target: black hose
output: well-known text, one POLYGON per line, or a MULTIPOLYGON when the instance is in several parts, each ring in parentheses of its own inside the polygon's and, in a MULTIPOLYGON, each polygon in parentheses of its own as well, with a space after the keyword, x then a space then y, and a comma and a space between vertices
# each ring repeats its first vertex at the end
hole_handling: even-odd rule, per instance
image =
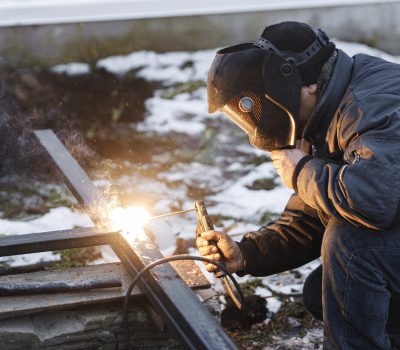
MULTIPOLYGON (((231 273, 227 269, 226 267, 219 263, 215 261, 206 258, 193 256, 173 256, 171 257, 163 258, 156 261, 143 268, 135 277, 132 281, 128 288, 124 299, 123 310, 123 320, 125 329, 125 333, 127 345, 129 350, 133 350, 131 343, 129 331, 128 326, 128 321, 127 312, 128 304, 131 293, 139 278, 140 278, 148 271, 154 267, 171 261, 178 260, 196 260, 205 262, 210 263, 218 267, 222 270, 228 275, 235 286, 238 292, 240 299, 240 303, 236 297, 233 299, 238 308, 243 309, 244 307, 244 296, 242 291, 238 283, 231 273)), ((232 296, 234 294, 225 276, 224 278, 225 283, 228 289, 228 293, 232 296)))

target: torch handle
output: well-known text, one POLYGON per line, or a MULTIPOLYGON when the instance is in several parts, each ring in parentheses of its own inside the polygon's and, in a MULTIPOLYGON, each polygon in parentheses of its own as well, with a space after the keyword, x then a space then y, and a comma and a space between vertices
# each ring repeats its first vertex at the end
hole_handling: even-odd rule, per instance
MULTIPOLYGON (((214 230, 214 227, 211 218, 208 214, 205 204, 201 201, 199 201, 194 204, 196 212, 198 219, 198 224, 196 230, 196 238, 198 238, 202 233, 207 231, 214 230)), ((219 249, 215 241, 209 241, 210 245, 216 246, 221 257, 219 261, 225 267, 225 261, 224 257, 222 253, 219 249)), ((217 278, 220 278, 226 276, 226 273, 219 269, 217 269, 214 273, 217 278)))

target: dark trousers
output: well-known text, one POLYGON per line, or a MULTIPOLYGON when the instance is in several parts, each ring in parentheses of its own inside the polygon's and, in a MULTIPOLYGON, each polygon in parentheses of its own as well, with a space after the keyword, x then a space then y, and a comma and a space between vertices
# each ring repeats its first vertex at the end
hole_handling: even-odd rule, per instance
POLYGON ((326 228, 321 249, 322 265, 311 273, 304 284, 303 297, 305 306, 314 317, 324 322, 324 350, 336 349, 345 350, 368 350, 372 349, 391 350, 392 346, 388 334, 400 334, 400 228, 383 231, 357 227, 332 219, 326 228))

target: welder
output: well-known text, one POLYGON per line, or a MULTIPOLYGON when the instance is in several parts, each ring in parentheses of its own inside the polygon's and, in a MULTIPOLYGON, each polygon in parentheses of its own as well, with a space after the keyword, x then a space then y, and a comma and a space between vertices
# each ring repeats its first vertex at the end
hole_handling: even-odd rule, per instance
MULTIPOLYGON (((372 56, 361 54, 350 57, 336 46, 322 29, 315 31, 307 24, 296 22, 283 22, 266 27, 258 40, 225 48, 218 51, 209 71, 207 88, 209 113, 221 111, 246 132, 253 146, 271 153, 273 164, 285 185, 295 190, 280 218, 267 224, 257 231, 247 233, 240 242, 235 242, 226 234, 214 231, 205 232, 196 240, 201 256, 216 260, 220 258, 217 248, 207 243, 213 239, 224 256, 227 269, 239 275, 265 276, 297 268, 321 256, 322 264, 308 276, 303 289, 304 304, 313 316, 324 323, 324 349, 362 350, 377 349, 394 349, 400 333, 400 66, 372 56)), ((205 268, 211 272, 216 268, 208 263, 205 268)))

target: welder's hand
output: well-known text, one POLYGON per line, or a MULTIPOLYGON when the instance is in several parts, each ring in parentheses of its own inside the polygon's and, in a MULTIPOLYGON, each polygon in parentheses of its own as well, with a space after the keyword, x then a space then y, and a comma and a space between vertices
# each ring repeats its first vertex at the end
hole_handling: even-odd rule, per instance
POLYGON ((275 150, 271 152, 271 158, 273 161, 273 165, 277 170, 278 174, 281 178, 283 183, 289 188, 293 189, 292 180, 293 173, 297 164, 303 157, 308 154, 302 150, 294 149, 289 150, 275 150))
MULTIPOLYGON (((242 252, 237 244, 229 235, 215 231, 207 231, 197 238, 196 242, 199 252, 202 257, 210 259, 210 260, 219 261, 221 257, 217 249, 214 245, 210 245, 209 242, 211 240, 216 242, 218 247, 222 253, 225 259, 225 265, 228 270, 232 273, 243 269, 243 262, 244 260, 242 252)), ((212 272, 217 269, 217 266, 204 262, 207 272, 212 272)))

